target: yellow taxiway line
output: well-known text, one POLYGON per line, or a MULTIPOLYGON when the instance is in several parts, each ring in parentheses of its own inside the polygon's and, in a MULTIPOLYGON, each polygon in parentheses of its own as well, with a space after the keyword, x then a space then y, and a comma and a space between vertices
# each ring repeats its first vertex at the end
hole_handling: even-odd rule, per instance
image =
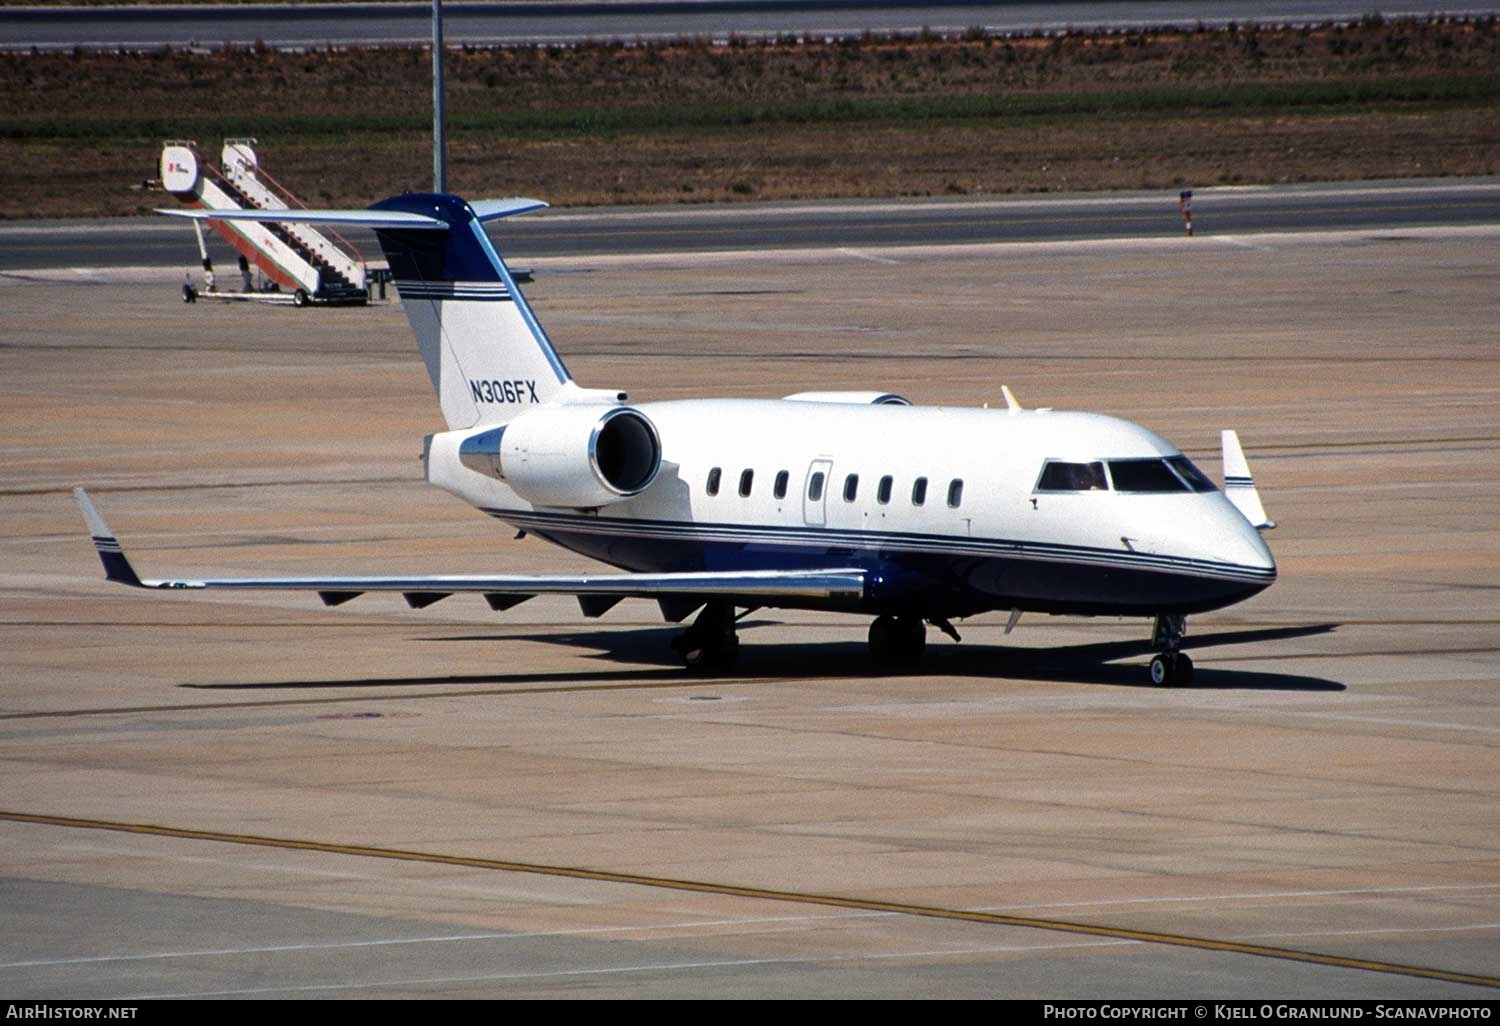
POLYGON ((35 814, 0 810, 0 821, 95 830, 420 863, 623 884, 689 892, 956 921, 1036 929, 1201 950, 1233 953, 1500 989, 1500 978, 1445 970, 1249 943, 1026 916, 938 907, 845 896, 781 890, 599 870, 367 846, 35 814))

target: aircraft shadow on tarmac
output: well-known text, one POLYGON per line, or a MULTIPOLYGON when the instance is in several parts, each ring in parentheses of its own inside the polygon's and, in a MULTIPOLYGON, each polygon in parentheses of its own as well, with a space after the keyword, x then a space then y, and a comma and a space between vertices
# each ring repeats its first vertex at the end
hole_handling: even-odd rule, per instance
MULTIPOLYGON (((667 643, 678 628, 623 628, 540 634, 465 634, 416 639, 421 643, 491 645, 529 641, 593 650, 588 658, 618 667, 591 671, 528 672, 507 668, 491 673, 262 682, 184 683, 181 687, 214 690, 288 690, 406 686, 525 685, 689 684, 700 679, 706 684, 795 679, 897 677, 964 677, 982 680, 1025 680, 1152 688, 1144 664, 1119 660, 1147 658, 1154 650, 1146 639, 1099 642, 1041 648, 967 643, 951 646, 936 642, 930 646, 920 666, 913 668, 876 668, 861 642, 831 642, 756 644, 748 630, 769 621, 742 621, 743 640, 738 667, 719 677, 692 678, 676 662, 667 643)), ((1324 692, 1345 690, 1345 684, 1324 678, 1199 665, 1191 688, 1203 689, 1324 692)), ((1275 641, 1328 634, 1336 629, 1336 623, 1226 631, 1191 636, 1184 641, 1184 649, 1275 641)))

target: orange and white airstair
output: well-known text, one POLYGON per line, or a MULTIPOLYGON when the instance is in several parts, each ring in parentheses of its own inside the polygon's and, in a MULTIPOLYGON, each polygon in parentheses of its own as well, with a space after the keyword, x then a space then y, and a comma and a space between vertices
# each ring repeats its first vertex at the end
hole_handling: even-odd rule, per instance
MULTIPOLYGON (((255 299, 303 306, 313 302, 332 304, 365 304, 369 299, 372 274, 358 250, 334 231, 321 231, 305 224, 210 220, 206 223, 239 252, 243 291, 220 290, 199 221, 194 222, 204 274, 202 290, 187 282, 183 287, 183 300, 193 302, 200 296, 228 299, 255 299), (257 286, 249 270, 253 262, 264 278, 257 286)), ((162 148, 159 177, 164 188, 190 207, 218 210, 258 209, 262 210, 305 209, 305 205, 260 168, 252 139, 225 140, 218 169, 203 160, 193 142, 169 141, 162 148)))

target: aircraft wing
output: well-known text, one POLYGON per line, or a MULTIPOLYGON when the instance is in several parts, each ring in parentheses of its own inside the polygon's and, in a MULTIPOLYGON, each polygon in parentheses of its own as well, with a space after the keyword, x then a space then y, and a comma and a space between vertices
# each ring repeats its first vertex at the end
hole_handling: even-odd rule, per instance
POLYGON ((338 605, 369 591, 401 592, 411 608, 423 608, 457 592, 482 593, 493 610, 504 610, 542 593, 576 595, 586 615, 597 616, 628 596, 657 599, 669 620, 680 620, 709 598, 742 598, 741 605, 772 598, 860 598, 864 595, 866 572, 861 568, 673 573, 618 573, 547 575, 403 575, 147 579, 140 577, 84 488, 74 490, 108 580, 138 588, 176 590, 217 589, 316 591, 326 605, 338 605))

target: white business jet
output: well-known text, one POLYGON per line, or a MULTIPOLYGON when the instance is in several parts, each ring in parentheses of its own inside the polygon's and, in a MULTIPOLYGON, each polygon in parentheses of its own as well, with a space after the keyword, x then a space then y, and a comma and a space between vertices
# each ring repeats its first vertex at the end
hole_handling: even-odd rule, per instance
POLYGON ((1152 679, 1160 685, 1190 681, 1193 663, 1181 649, 1187 615, 1229 606, 1270 586, 1277 569, 1259 531, 1269 527, 1237 438, 1223 432, 1225 488, 1222 492, 1177 449, 1141 426, 1105 415, 1022 409, 1006 389, 1006 409, 923 408, 891 393, 807 392, 780 400, 710 399, 630 404, 624 391, 585 388, 575 383, 485 232, 484 222, 546 206, 535 200, 466 201, 441 193, 393 197, 362 211, 163 211, 177 216, 293 221, 373 228, 383 247, 449 429, 425 439, 425 478, 507 524, 625 571, 578 575, 477 575, 142 579, 82 488, 76 492, 109 580, 150 589, 306 589, 334 606, 367 592, 396 591, 417 609, 459 592, 479 592, 497 612, 540 594, 573 594, 587 616, 597 617, 625 598, 653 598, 670 623, 699 614, 672 644, 689 667, 724 671, 737 657, 736 611, 765 607, 829 610, 873 617, 868 644, 878 662, 910 665, 922 655, 928 623, 957 639, 951 620, 988 611, 1009 611, 1008 634, 1024 612, 1153 617, 1152 679))

